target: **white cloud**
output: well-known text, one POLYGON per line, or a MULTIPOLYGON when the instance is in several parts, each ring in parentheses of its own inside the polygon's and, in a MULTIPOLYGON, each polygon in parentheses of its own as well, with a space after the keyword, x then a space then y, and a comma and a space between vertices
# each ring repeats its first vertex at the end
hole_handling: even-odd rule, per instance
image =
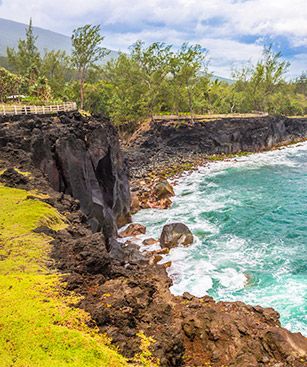
POLYGON ((0 10, 0 16, 21 21, 27 21, 31 15, 36 21, 37 25, 48 27, 53 29, 70 30, 74 26, 76 21, 91 22, 98 20, 104 24, 109 25, 118 23, 125 24, 129 27, 139 23, 154 22, 164 22, 169 28, 190 26, 192 31, 204 21, 213 17, 222 17, 227 22, 219 31, 224 32, 228 31, 234 34, 250 34, 259 33, 286 34, 298 36, 307 36, 307 8, 305 0, 251 0, 247 1, 217 0, 171 0, 167 1, 161 0, 133 0, 115 0, 111 1, 103 0, 55 0, 51 1, 39 0, 30 0, 25 4, 24 0, 3 0, 0 10))
POLYGON ((307 71, 307 52, 305 53, 303 53, 295 55, 291 61, 291 63, 288 75, 289 78, 292 79, 300 75, 302 71, 307 71))

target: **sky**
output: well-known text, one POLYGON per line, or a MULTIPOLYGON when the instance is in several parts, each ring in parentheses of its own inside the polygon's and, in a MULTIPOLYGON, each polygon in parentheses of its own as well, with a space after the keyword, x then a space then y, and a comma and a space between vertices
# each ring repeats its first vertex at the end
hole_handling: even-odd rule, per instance
POLYGON ((0 17, 25 23, 32 17, 33 25, 68 35, 77 27, 88 23, 101 25, 102 33, 105 37, 104 46, 111 49, 125 51, 137 40, 142 40, 148 43, 157 41, 167 43, 179 47, 183 42, 198 43, 208 51, 209 70, 220 76, 230 77, 233 70, 249 62, 255 63, 261 56, 263 45, 272 44, 274 49, 281 52, 285 58, 291 62, 288 77, 297 77, 302 71, 307 70, 307 0, 133 0, 26 0, 0 0, 0 17))

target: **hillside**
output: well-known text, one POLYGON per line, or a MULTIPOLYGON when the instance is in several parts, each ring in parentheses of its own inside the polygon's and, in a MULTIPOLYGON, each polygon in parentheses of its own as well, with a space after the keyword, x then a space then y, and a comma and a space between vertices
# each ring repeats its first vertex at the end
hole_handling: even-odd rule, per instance
MULTIPOLYGON (((20 39, 25 39, 25 30, 28 25, 21 23, 1 18, 0 19, 0 32, 1 36, 0 41, 0 57, 6 55, 6 51, 7 47, 17 47, 18 41, 20 39)), ((70 37, 65 35, 48 30, 37 27, 33 27, 34 34, 38 36, 37 43, 40 52, 43 53, 45 49, 51 50, 58 49, 63 50, 70 54, 71 50, 71 41, 70 37)), ((117 57, 118 52, 110 50, 110 54, 105 58, 105 62, 112 58, 117 57)))

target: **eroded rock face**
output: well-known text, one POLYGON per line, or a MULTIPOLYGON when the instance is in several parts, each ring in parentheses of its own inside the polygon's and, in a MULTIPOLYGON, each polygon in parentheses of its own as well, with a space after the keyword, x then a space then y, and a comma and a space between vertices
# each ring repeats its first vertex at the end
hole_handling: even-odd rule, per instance
POLYGON ((127 148, 130 163, 131 175, 134 179, 146 176, 148 171, 156 171, 156 167, 166 165, 170 160, 174 164, 187 164, 199 155, 230 154, 242 152, 257 152, 271 148, 281 143, 293 142, 307 137, 307 118, 293 119, 281 116, 277 117, 269 116, 265 117, 245 118, 231 118, 209 121, 191 123, 186 121, 153 121, 148 129, 142 129, 134 135, 127 148))
MULTIPOLYGON (((101 330, 107 333, 125 356, 130 357, 139 352, 140 341, 137 334, 141 329, 147 336, 152 336, 155 342, 150 346, 154 356, 159 358, 161 367, 177 367, 182 366, 191 367, 211 365, 217 367, 227 366, 234 367, 304 367, 306 362, 307 340, 299 333, 291 333, 280 326, 279 314, 271 308, 253 307, 240 302, 216 302, 209 296, 198 298, 186 293, 181 297, 175 297, 169 292, 170 281, 163 266, 155 265, 159 258, 153 257, 152 266, 136 264, 123 267, 113 262, 104 267, 99 274, 93 274, 92 266, 88 267, 87 250, 94 251, 102 245, 104 239, 96 234, 91 242, 87 236, 67 242, 65 236, 63 247, 64 254, 61 258, 64 272, 72 271, 67 280, 70 288, 79 292, 85 296, 80 305, 90 313, 101 330)), ((107 254, 102 252, 102 261, 108 262, 107 254)))
POLYGON ((193 235, 189 228, 184 224, 182 223, 173 223, 164 226, 161 235, 160 239, 160 243, 162 248, 171 248, 176 247, 181 245, 186 246, 191 245, 193 242, 193 235))
POLYGON ((11 160, 24 161, 40 170, 47 179, 53 189, 70 195, 79 200, 81 209, 86 216, 94 232, 102 231, 108 244, 110 238, 116 237, 118 223, 122 225, 130 222, 130 192, 126 164, 120 149, 118 136, 116 130, 110 122, 104 119, 84 118, 79 113, 61 115, 55 118, 49 117, 33 117, 23 118, 16 121, 11 120, 0 123, 0 131, 1 141, 0 148, 11 160))

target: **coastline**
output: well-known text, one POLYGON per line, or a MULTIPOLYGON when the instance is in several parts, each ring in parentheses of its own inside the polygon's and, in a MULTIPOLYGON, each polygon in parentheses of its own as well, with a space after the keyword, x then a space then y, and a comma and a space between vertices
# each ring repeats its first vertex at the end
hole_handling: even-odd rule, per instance
MULTIPOLYGON (((188 199, 184 199, 183 195, 190 195, 197 189, 202 177, 210 176, 214 172, 222 172, 228 168, 244 169, 244 167, 251 165, 257 167, 286 164, 283 151, 293 152, 302 147, 307 146, 306 140, 277 147, 273 149, 258 153, 253 153, 246 155, 229 158, 215 162, 209 162, 195 170, 181 173, 180 177, 176 176, 170 181, 174 186, 176 195, 179 194, 178 201, 175 195, 174 200, 176 209, 168 209, 165 214, 163 209, 148 209, 137 213, 133 220, 146 226, 148 230, 146 235, 142 235, 136 243, 141 246, 141 251, 161 251, 158 243, 152 246, 146 246, 142 245, 142 241, 147 237, 158 239, 162 229, 163 225, 178 221, 190 226, 188 221, 184 219, 184 214, 179 214, 188 212, 183 203, 188 206, 188 199), (179 191, 175 186, 179 185, 179 191)), ((194 252, 203 250, 199 243, 200 239, 197 238, 197 242, 187 248, 171 249, 171 254, 162 254, 163 259, 157 263, 162 265, 166 263, 168 274, 173 281, 184 276, 182 268, 184 267, 180 259, 183 256, 193 262, 190 258, 194 252)), ((205 283, 208 282, 208 288, 212 288, 211 280, 207 275, 203 275, 204 284, 198 288, 193 287, 191 283, 187 288, 177 285, 171 287, 171 292, 175 295, 182 295, 185 291, 189 291, 195 296, 202 297, 207 294, 205 283)), ((212 230, 204 220, 203 226, 205 226, 203 230, 207 233, 206 238, 212 230)), ((212 206, 211 199, 208 198, 209 202, 199 202, 199 206, 206 205, 212 206)), ((197 221, 198 225, 192 225, 191 229, 195 228, 196 233, 200 231, 200 225, 197 221)), ((244 279, 238 279, 240 284, 248 280, 248 273, 244 279)), ((236 296, 235 301, 242 301, 242 298, 236 296)), ((227 299, 219 297, 218 300, 226 301, 227 299)), ((209 270, 212 265, 208 263, 209 270)), ((243 302, 249 302, 245 298, 243 302)), ((192 223, 195 223, 193 219, 192 223)))
MULTIPOLYGON (((215 367, 226 365, 239 367, 254 366, 270 366, 274 363, 282 363, 286 366, 301 367, 305 362, 306 339, 299 333, 292 333, 281 327, 278 313, 270 308, 255 307, 239 302, 217 302, 210 296, 198 298, 186 293, 181 297, 172 295, 169 290, 171 283, 164 266, 160 266, 150 259, 140 255, 137 247, 133 242, 126 246, 120 246, 114 237, 107 237, 115 219, 127 215, 126 209, 130 205, 126 170, 120 150, 116 131, 108 122, 82 117, 78 114, 60 115, 61 122, 48 118, 30 118, 26 121, 9 122, 0 126, 4 132, 0 147, 6 162, 2 162, 2 166, 25 168, 32 174, 25 187, 40 189, 49 194, 48 203, 55 207, 68 219, 68 229, 55 234, 46 227, 38 229, 54 238, 52 255, 56 266, 65 276, 67 288, 82 296, 78 306, 88 312, 101 333, 106 333, 119 350, 131 361, 140 351, 140 332, 148 338, 152 355, 160 361, 160 366, 198 366, 205 363, 215 367), (99 167, 99 161, 103 169, 96 173, 87 184, 92 184, 96 176, 98 184, 94 187, 105 193, 107 187, 97 185, 103 182, 114 183, 114 192, 107 191, 108 195, 102 198, 101 211, 103 215, 98 218, 105 227, 93 230, 91 219, 84 211, 84 201, 89 199, 88 190, 72 191, 74 198, 69 195, 69 188, 84 189, 80 184, 89 178, 83 175, 89 152, 99 167), (52 189, 50 180, 55 177, 55 168, 60 169, 60 178, 65 177, 65 186, 61 189, 52 189), (74 174, 64 168, 72 164, 74 168, 74 174), (54 148, 64 147, 56 157, 54 148), (33 140, 42 142, 35 146, 33 140), (56 164, 59 158, 63 165, 56 164), (42 151, 35 151, 39 147, 43 147, 42 151), (77 154, 78 163, 74 158, 77 154)), ((20 182, 11 179, 19 178, 17 173, 12 172, 5 184, 19 186, 20 182)), ((163 151, 158 158, 163 156, 163 151)))
MULTIPOLYGON (((186 157, 179 157, 179 163, 177 158, 171 158, 160 165, 156 165, 143 171, 141 177, 135 177, 133 174, 130 178, 131 191, 137 195, 139 203, 133 214, 142 209, 145 209, 149 207, 147 203, 155 185, 159 182, 167 180, 173 186, 177 185, 177 180, 184 176, 188 175, 197 170, 208 165, 214 164, 216 162, 221 162, 236 161, 238 158, 250 156, 255 154, 268 152, 285 149, 290 146, 294 146, 298 144, 306 142, 307 138, 300 138, 289 141, 282 142, 271 147, 258 151, 253 152, 249 151, 245 151, 231 154, 219 154, 209 155, 204 153, 202 154, 193 154, 186 157)), ((156 208, 166 209, 170 207, 171 202, 164 206, 157 203, 156 208)))

